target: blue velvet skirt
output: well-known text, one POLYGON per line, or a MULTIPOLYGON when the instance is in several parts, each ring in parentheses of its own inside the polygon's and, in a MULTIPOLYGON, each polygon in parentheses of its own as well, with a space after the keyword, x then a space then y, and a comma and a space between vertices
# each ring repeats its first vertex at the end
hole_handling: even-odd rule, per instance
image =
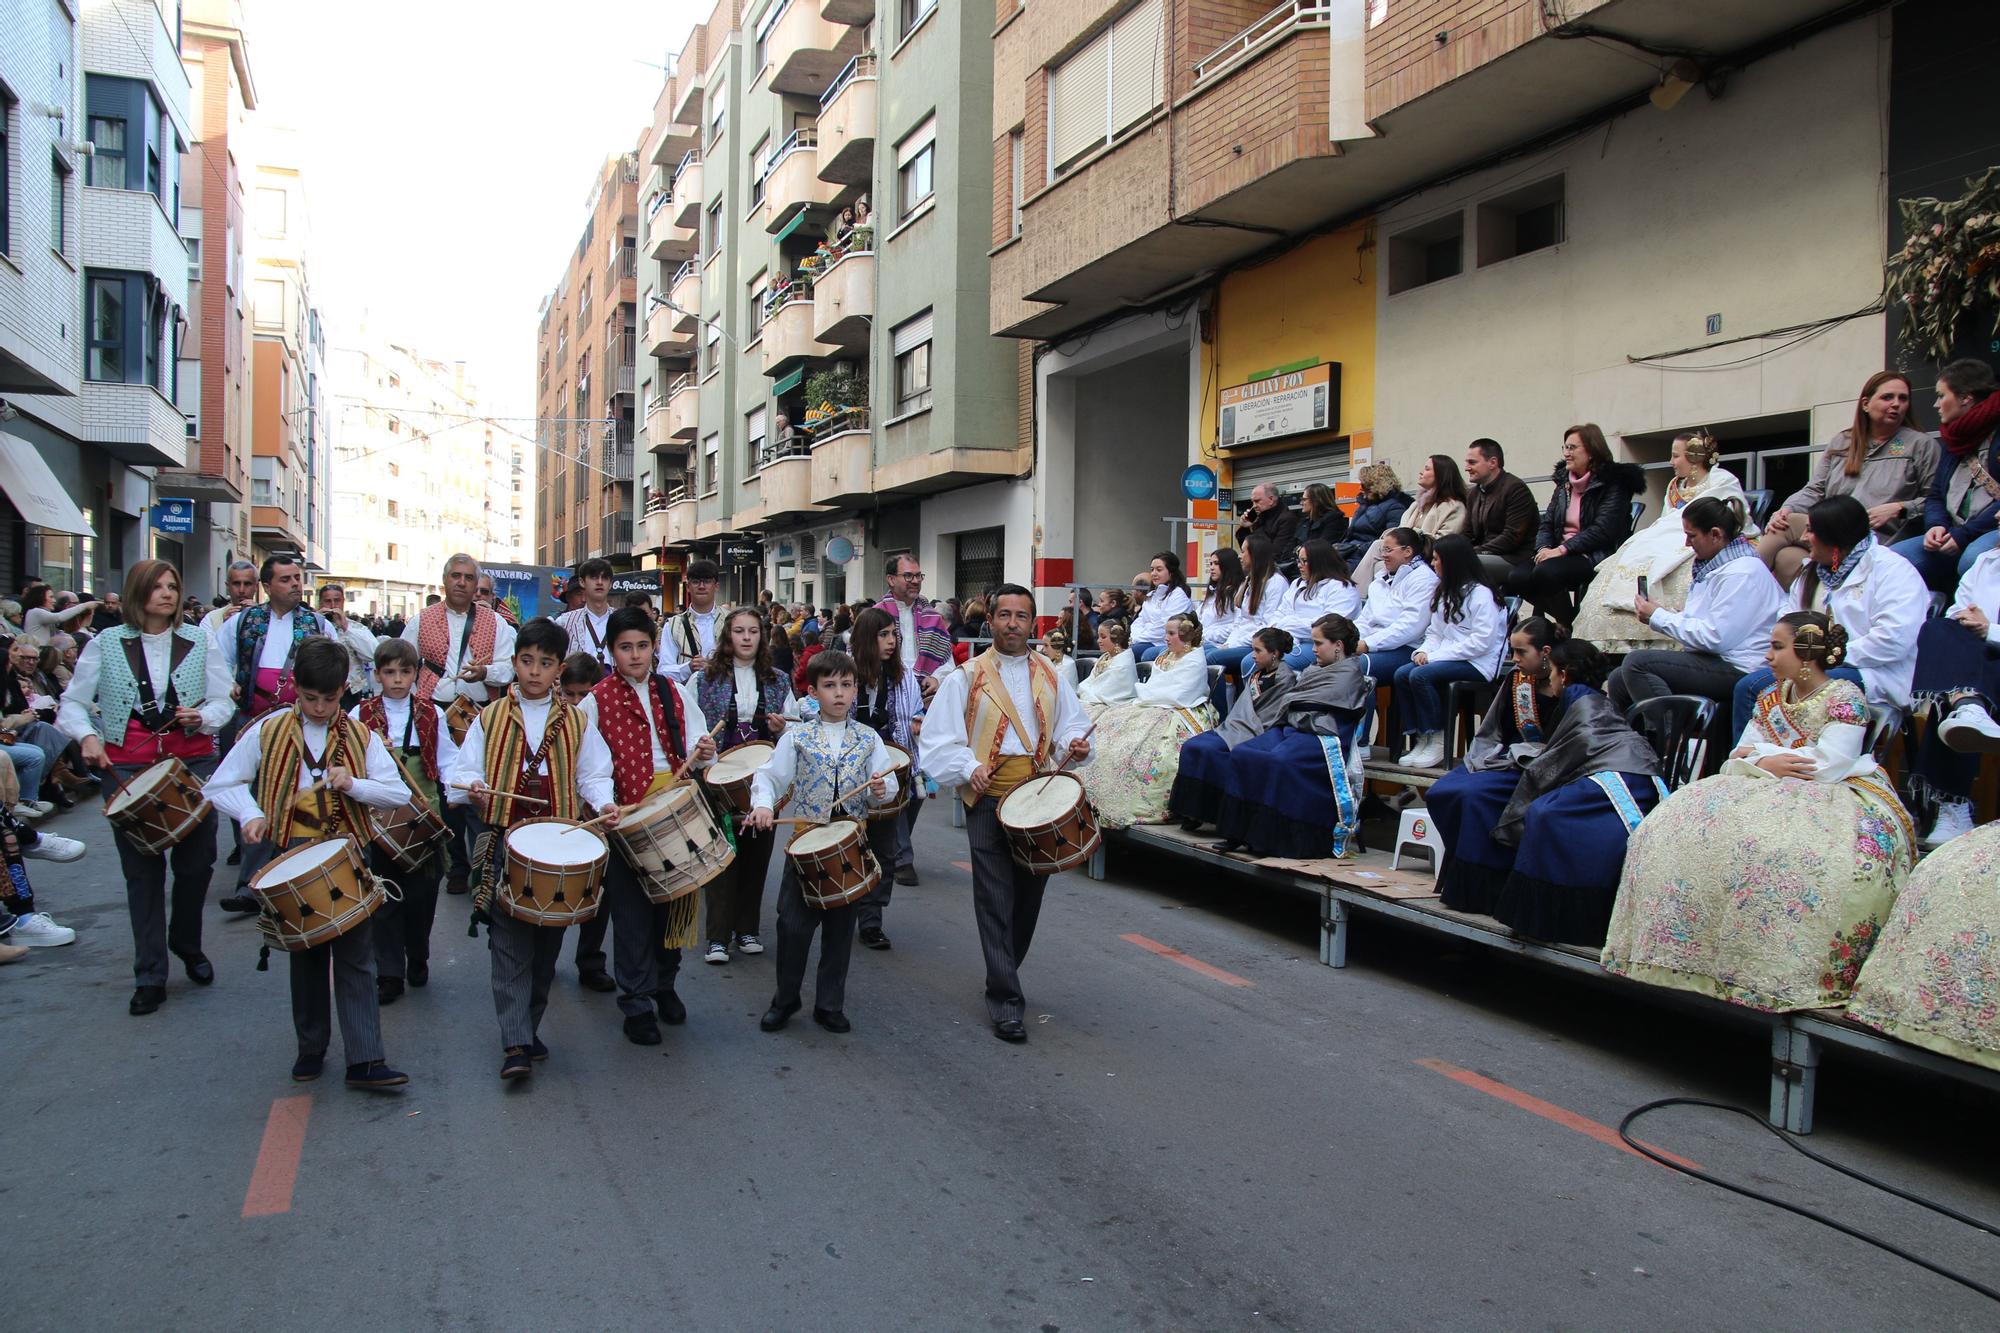
POLYGON ((1511 768, 1474 772, 1460 766, 1437 781, 1426 794, 1425 805, 1445 848, 1436 885, 1444 905, 1456 911, 1491 915, 1500 889, 1515 862, 1515 849, 1494 843, 1490 835, 1522 777, 1520 769, 1511 768))
MULTIPOLYGON (((1582 777, 1536 800, 1528 807, 1518 852, 1490 913, 1520 935, 1548 942, 1600 947, 1604 944, 1621 877, 1629 833, 1626 822, 1597 781, 1582 777)), ((1653 778, 1616 773, 1641 815, 1652 810, 1660 798, 1653 778)))
MULTIPOLYGON (((1255 855, 1300 859, 1323 859, 1336 853, 1336 827, 1342 823, 1320 735, 1281 726, 1247 742, 1227 754, 1229 773, 1223 785, 1224 794, 1215 822, 1220 835, 1245 844, 1255 855)), ((1344 752, 1351 743, 1359 718, 1338 722, 1338 740, 1344 752)), ((1352 801, 1359 807, 1359 783, 1350 775, 1352 801)), ((1346 833, 1352 835, 1353 814, 1350 808, 1346 833)))
POLYGON ((1169 814, 1176 819, 1190 819, 1211 825, 1218 820, 1232 769, 1229 748, 1218 731, 1210 730, 1193 736, 1182 744, 1179 754, 1179 767, 1169 800, 1169 814))

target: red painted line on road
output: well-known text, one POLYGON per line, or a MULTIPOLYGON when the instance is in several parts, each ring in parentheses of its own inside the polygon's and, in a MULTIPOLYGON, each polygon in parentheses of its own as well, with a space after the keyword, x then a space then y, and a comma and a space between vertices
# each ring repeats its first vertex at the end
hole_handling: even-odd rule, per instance
POLYGON ((292 1096, 273 1100, 257 1160, 244 1201, 241 1215, 245 1218, 282 1214, 290 1210, 294 1185, 305 1139, 312 1100, 310 1096, 292 1096))
POLYGON ((968 873, 972 870, 971 864, 967 861, 962 861, 954 860, 950 864, 968 873))
MULTIPOLYGON (((1421 1058, 1416 1063, 1448 1078, 1641 1159, 1650 1160, 1630 1146, 1610 1127, 1484 1076, 1437 1059, 1421 1058)), ((1700 1170, 1697 1164, 1650 1144, 1645 1145, 1665 1158, 1691 1169, 1700 1170)))
POLYGON ((1187 954, 1139 934, 1129 933, 1120 938, 1139 947, 1227 985, 1245 988, 1254 988, 1253 982, 1197 959, 1187 954))

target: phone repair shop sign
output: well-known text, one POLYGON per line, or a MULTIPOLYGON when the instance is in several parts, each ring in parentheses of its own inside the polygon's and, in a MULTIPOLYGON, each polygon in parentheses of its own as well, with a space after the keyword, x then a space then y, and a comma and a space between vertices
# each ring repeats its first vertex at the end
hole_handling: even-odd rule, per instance
POLYGON ((1339 417, 1339 363, 1320 363, 1290 369, 1223 390, 1220 396, 1218 443, 1223 448, 1253 446, 1304 434, 1328 432, 1337 428, 1339 417))

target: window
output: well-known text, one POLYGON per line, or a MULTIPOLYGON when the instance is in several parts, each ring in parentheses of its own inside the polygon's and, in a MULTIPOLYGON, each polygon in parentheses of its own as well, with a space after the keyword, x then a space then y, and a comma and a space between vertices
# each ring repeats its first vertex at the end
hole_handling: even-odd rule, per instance
POLYGON ((930 366, 933 330, 933 313, 929 310, 897 327, 892 331, 892 348, 895 366, 895 413, 900 416, 926 410, 931 406, 931 379, 930 366))
POLYGON ((748 284, 748 327, 754 330, 759 330, 766 319, 765 309, 768 292, 768 272, 759 272, 748 284))
POLYGON ((1476 211, 1476 262, 1482 267, 1524 254, 1562 244, 1566 239, 1566 226, 1564 177, 1558 176, 1480 203, 1476 211))
POLYGON ((750 202, 753 209, 763 203, 765 192, 765 181, 770 169, 770 139, 768 134, 759 139, 751 154, 751 189, 750 202))
POLYGON ((1009 137, 1011 194, 1010 221, 1009 236, 1018 237, 1022 230, 1022 209, 1025 184, 1024 175, 1024 132, 1015 130, 1009 137))
POLYGON ((259 187, 255 192, 254 205, 257 234, 265 238, 280 239, 286 236, 288 223, 288 204, 287 193, 283 188, 259 187))
POLYGON ((148 191, 158 199, 169 220, 178 223, 180 153, 185 149, 150 85, 142 80, 92 74, 86 76, 86 125, 94 150, 85 175, 87 185, 148 191))
POLYGON ((719 368, 719 345, 721 332, 718 319, 703 319, 702 324, 705 336, 704 347, 705 374, 711 373, 719 368))
POLYGON ((86 180, 89 185, 124 189, 127 179, 125 157, 126 121, 121 118, 93 116, 89 119, 90 140, 94 150, 88 162, 86 180))
POLYGON ((705 497, 714 494, 719 486, 718 468, 720 436, 716 433, 711 433, 702 439, 701 483, 702 493, 705 497))
POLYGON ((901 23, 900 34, 906 36, 926 17, 937 7, 937 0, 900 0, 901 23))
POLYGON ((1048 103, 1049 179, 1053 180, 1082 157, 1111 142, 1158 107, 1162 100, 1163 29, 1161 0, 1141 0, 1049 74, 1048 103))
POLYGON ((85 378, 98 382, 148 384, 172 397, 173 371, 165 371, 167 339, 178 315, 150 275, 90 269, 85 275, 84 293, 88 340, 85 378))
POLYGON ((710 110, 709 133, 707 147, 713 148, 724 132, 727 102, 726 89, 719 83, 717 87, 707 92, 710 110))
POLYGON ((762 72, 769 64, 769 37, 777 22, 788 8, 791 0, 771 0, 760 17, 755 30, 752 67, 753 74, 762 72))
POLYGON ((899 221, 907 219, 922 205, 928 202, 934 195, 935 138, 936 124, 934 114, 902 141, 897 147, 897 217, 899 221))
POLYGON ((989 528, 957 534, 955 542, 954 575, 955 595, 962 599, 985 596, 987 590, 1005 581, 1004 542, 1005 528, 989 528))
POLYGON ((126 378, 125 368, 126 328, 124 303, 126 282, 120 277, 92 277, 88 283, 89 334, 88 379, 102 382, 123 382, 126 378))
POLYGON ((51 179, 50 246, 58 254, 67 255, 67 220, 69 183, 72 171, 59 154, 52 153, 51 179))
POLYGON ((272 279, 258 279, 253 284, 253 320, 260 326, 275 329, 283 329, 285 320, 285 290, 283 281, 272 279))
POLYGON ((754 471, 765 463, 766 439, 766 408, 760 405, 746 414, 746 471, 754 471))
POLYGON ((722 235, 722 204, 719 200, 705 210, 706 231, 703 241, 703 252, 705 261, 714 259, 719 253, 722 235))
POLYGON ((1396 234, 1389 240, 1389 289, 1391 295, 1459 275, 1463 265, 1464 218, 1461 212, 1454 213, 1396 234))
POLYGON ((10 252, 12 248, 11 228, 12 224, 12 149, 14 138, 12 122, 16 102, 0 89, 0 253, 10 252))

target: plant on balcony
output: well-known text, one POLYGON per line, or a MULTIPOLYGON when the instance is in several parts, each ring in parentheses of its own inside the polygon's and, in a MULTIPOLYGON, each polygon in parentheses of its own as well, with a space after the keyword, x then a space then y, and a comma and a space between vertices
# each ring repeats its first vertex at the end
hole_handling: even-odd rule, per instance
POLYGON ((1951 359, 1963 335, 1983 338, 2000 329, 2000 166, 1968 181, 1967 193, 1955 200, 1919 198, 1901 200, 1901 214, 1908 241, 1885 265, 1890 301, 1903 305, 1908 321, 1903 337, 1910 350, 1939 362, 1951 359))
POLYGON ((824 408, 830 413, 838 413, 868 403, 868 382, 865 376, 858 374, 848 365, 844 364, 814 372, 804 381, 805 401, 817 406, 808 410, 806 420, 811 423, 814 411, 824 408))

